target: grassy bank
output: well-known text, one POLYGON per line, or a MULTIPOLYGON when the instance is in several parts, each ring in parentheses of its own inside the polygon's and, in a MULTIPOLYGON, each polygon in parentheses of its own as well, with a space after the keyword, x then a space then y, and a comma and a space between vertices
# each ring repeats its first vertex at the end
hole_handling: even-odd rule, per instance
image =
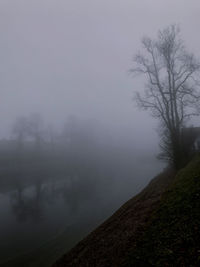
POLYGON ((135 266, 139 267, 150 266, 200 266, 200 187, 200 157, 196 157, 195 159, 177 174, 172 184, 164 194, 158 209, 154 212, 153 217, 144 235, 139 239, 126 260, 126 263, 122 266, 135 266))

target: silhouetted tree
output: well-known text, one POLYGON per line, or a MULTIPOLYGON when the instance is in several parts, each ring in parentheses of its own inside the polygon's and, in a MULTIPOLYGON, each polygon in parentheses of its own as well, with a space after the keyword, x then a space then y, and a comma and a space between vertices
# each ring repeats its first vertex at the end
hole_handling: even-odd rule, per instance
POLYGON ((28 131, 29 125, 27 117, 20 117, 18 118, 17 118, 13 126, 12 132, 16 139, 17 143, 17 147, 20 152, 23 149, 24 143, 24 142, 28 134, 28 131))
POLYGON ((42 141, 43 140, 44 128, 42 117, 38 113, 34 113, 27 117, 21 117, 17 118, 14 124, 12 132, 16 139, 18 146, 18 150, 21 151, 24 146, 25 142, 25 141, 29 140, 30 141, 34 141, 36 150, 40 150, 42 141))
POLYGON ((35 141, 35 145, 36 149, 41 149, 41 145, 43 137, 43 133, 44 129, 43 130, 44 125, 43 120, 40 114, 38 113, 34 113, 30 115, 28 120, 29 124, 29 134, 35 141))
POLYGON ((147 82, 145 91, 142 93, 137 92, 135 98, 139 106, 146 110, 150 110, 152 116, 159 119, 160 123, 160 130, 161 140, 160 144, 161 150, 160 158, 167 160, 175 166, 175 168, 180 168, 183 162, 182 146, 181 139, 181 132, 187 121, 191 117, 199 114, 199 105, 200 95, 198 91, 199 83, 197 76, 200 70, 200 64, 193 54, 186 51, 184 43, 180 37, 180 30, 176 25, 172 25, 159 32, 156 41, 146 37, 142 40, 143 47, 145 52, 143 54, 139 53, 135 56, 134 60, 135 66, 130 71, 135 74, 143 74, 146 78, 147 82))

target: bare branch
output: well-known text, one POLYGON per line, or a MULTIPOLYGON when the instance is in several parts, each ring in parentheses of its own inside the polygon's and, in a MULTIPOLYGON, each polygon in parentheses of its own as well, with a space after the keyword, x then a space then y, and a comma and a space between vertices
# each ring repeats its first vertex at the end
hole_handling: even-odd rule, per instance
POLYGON ((168 145, 166 139, 164 142, 165 151, 172 149, 173 159, 177 158, 180 148, 180 136, 181 130, 184 126, 188 118, 199 115, 200 109, 198 105, 200 102, 200 95, 199 91, 200 85, 200 64, 193 54, 187 52, 183 42, 179 36, 181 30, 175 24, 159 32, 158 37, 156 41, 146 37, 142 39, 142 44, 145 52, 144 54, 138 53, 134 59, 135 66, 130 70, 132 73, 144 75, 146 77, 147 81, 146 91, 142 94, 137 93, 136 100, 140 107, 146 110, 150 109, 152 116, 153 116, 159 119, 162 124, 162 128, 166 129, 168 136, 168 145), (170 144, 170 148, 166 147, 170 144))

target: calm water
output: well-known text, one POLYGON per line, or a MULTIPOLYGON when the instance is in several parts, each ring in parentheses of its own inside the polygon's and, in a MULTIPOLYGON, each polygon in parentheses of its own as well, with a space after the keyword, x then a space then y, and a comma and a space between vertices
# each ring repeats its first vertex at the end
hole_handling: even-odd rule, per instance
POLYGON ((139 191, 160 168, 160 165, 153 166, 150 164, 146 166, 146 171, 139 169, 135 172, 135 178, 131 182, 120 177, 111 179, 88 179, 74 175, 73 177, 66 177, 40 178, 34 177, 30 179, 15 177, 8 184, 1 188, 0 193, 0 266, 49 266, 57 258, 73 246, 94 228, 109 216, 125 201, 139 191), (148 179, 144 179, 145 175, 148 179))
MULTIPOLYGON (((79 229, 78 222, 87 223, 87 225, 94 224, 99 221, 101 216, 96 216, 95 219, 90 216, 95 215, 93 211, 94 198, 98 199, 98 195, 94 196, 95 187, 91 184, 84 184, 76 177, 68 177, 60 179, 50 179, 48 180, 36 179, 35 184, 25 185, 20 180, 7 191, 0 193, 0 212, 1 216, 0 227, 0 235, 1 239, 0 246, 0 263, 5 266, 10 264, 17 259, 22 258, 27 254, 31 254, 42 248, 47 248, 50 242, 57 242, 60 237, 69 230, 70 233, 72 226, 79 229)), ((65 247, 73 245, 77 238, 71 238, 64 243, 65 247)), ((80 237, 86 232, 88 227, 80 233, 80 237)))

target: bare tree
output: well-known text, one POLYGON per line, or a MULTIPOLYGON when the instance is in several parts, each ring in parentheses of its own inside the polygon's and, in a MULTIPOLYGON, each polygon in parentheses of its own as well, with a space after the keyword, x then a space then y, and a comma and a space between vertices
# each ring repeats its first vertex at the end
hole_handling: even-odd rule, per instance
POLYGON ((24 146, 24 142, 27 140, 34 140, 35 142, 35 148, 40 150, 43 136, 43 122, 42 118, 39 113, 34 113, 27 117, 21 117, 17 118, 13 127, 13 129, 12 131, 14 136, 16 137, 19 151, 21 151, 22 150, 24 146))
POLYGON ((25 139, 26 139, 28 132, 28 121, 26 117, 20 117, 18 118, 17 118, 13 127, 12 131, 14 136, 16 137, 17 141, 17 148, 20 152, 23 148, 25 139))
POLYGON ((199 115, 199 105, 200 95, 198 91, 199 83, 198 75, 200 70, 200 63, 194 56, 194 55, 186 51, 184 43, 180 37, 180 30, 176 25, 172 25, 159 32, 156 41, 146 37, 142 40, 144 50, 143 54, 139 53, 135 56, 134 61, 135 65, 130 71, 135 74, 142 74, 146 77, 147 81, 145 89, 142 93, 137 92, 135 96, 138 106, 146 110, 150 110, 152 116, 159 119, 161 128, 160 126, 161 141, 160 145, 162 151, 161 158, 166 159, 172 163, 176 168, 180 168, 183 162, 181 147, 182 146, 181 141, 182 130, 188 119, 195 115, 199 115))
POLYGON ((29 135, 36 140, 35 141, 35 145, 36 149, 41 149, 42 140, 43 136, 43 127, 44 125, 43 120, 40 114, 38 113, 34 113, 30 115, 29 118, 28 123, 29 121, 29 135))

